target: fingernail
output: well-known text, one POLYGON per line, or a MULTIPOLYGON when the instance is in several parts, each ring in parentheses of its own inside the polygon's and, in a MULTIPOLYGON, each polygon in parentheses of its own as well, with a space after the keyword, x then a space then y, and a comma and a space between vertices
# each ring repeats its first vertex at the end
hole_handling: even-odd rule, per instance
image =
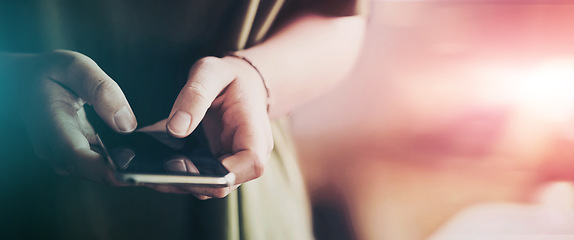
POLYGON ((136 120, 132 113, 128 110, 127 106, 124 106, 118 110, 114 115, 114 120, 117 127, 121 132, 131 132, 136 128, 137 124, 136 120))
POLYGON ((177 111, 173 116, 169 122, 168 124, 168 128, 171 133, 177 135, 185 135, 187 132, 190 126, 191 122, 191 116, 189 113, 182 111, 177 111))
POLYGON ((133 149, 125 147, 119 147, 121 148, 113 149, 110 154, 116 165, 119 169, 123 170, 127 169, 135 155, 136 155, 133 149))
POLYGON ((183 157, 182 158, 170 160, 164 163, 164 167, 167 172, 180 173, 187 173, 187 168, 185 163, 183 157))

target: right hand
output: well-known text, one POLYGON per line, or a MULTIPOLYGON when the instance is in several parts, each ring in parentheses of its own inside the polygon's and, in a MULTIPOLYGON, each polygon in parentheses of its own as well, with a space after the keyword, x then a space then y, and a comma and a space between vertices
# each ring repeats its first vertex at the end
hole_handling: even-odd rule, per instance
POLYGON ((8 60, 16 63, 10 78, 19 83, 18 90, 19 99, 16 99, 20 115, 25 125, 37 155, 50 163, 57 173, 76 175, 91 181, 116 185, 122 185, 114 180, 111 170, 102 157, 92 146, 97 146, 94 130, 87 120, 83 107, 86 103, 92 105, 99 116, 111 129, 123 133, 129 133, 136 129, 137 122, 129 104, 120 88, 93 60, 77 52, 58 50, 46 54, 28 55, 10 55, 8 60))

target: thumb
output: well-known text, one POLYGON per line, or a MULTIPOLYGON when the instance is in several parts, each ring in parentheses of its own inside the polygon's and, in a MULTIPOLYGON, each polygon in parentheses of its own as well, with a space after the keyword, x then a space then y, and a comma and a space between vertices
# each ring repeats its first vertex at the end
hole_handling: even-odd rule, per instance
POLYGON ((107 75, 93 60, 86 56, 79 53, 68 51, 55 51, 52 55, 59 64, 59 68, 51 74, 50 79, 71 90, 82 99, 93 106, 95 110, 102 119, 108 126, 118 132, 127 133, 132 132, 137 126, 137 122, 129 104, 118 84, 107 75))
POLYGON ((235 79, 235 75, 231 71, 227 71, 227 64, 220 59, 213 57, 207 57, 198 61, 191 69, 188 81, 184 87, 180 92, 178 97, 172 109, 167 125, 167 129, 169 133, 176 137, 186 137, 197 127, 205 115, 212 103, 221 92, 227 86, 235 79))

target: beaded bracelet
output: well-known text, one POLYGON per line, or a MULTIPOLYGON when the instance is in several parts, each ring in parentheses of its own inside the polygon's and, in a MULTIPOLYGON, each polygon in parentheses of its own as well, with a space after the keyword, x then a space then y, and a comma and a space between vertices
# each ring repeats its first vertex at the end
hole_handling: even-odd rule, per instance
POLYGON ((253 69, 257 72, 261 79, 265 89, 267 97, 266 100, 267 109, 267 113, 269 113, 271 100, 269 87, 268 83, 261 73, 259 69, 254 65, 252 61, 247 58, 239 53, 239 51, 233 51, 235 52, 230 52, 225 55, 227 56, 234 57, 242 60, 249 64, 253 69))

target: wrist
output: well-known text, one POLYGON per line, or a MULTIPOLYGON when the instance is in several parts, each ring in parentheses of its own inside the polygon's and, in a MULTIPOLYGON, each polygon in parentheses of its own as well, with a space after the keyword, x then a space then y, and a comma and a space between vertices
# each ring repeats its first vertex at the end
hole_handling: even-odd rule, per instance
POLYGON ((263 87, 265 92, 265 96, 266 100, 265 101, 267 113, 269 114, 270 109, 271 105, 271 95, 270 91, 269 84, 259 69, 249 58, 244 55, 239 51, 234 51, 236 52, 228 52, 224 58, 232 58, 241 61, 244 65, 248 65, 257 75, 263 87))

